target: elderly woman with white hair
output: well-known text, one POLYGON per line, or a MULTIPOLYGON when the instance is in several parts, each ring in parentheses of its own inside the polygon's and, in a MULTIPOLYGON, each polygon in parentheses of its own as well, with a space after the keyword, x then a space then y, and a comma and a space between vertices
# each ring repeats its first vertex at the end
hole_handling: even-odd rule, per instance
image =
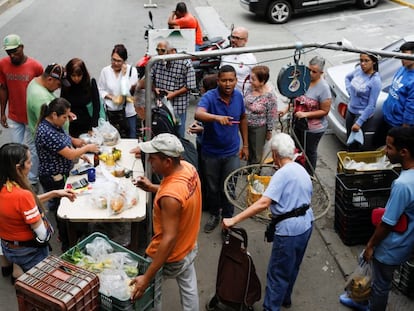
POLYGON ((302 166, 293 160, 295 147, 293 139, 285 133, 279 133, 273 136, 271 144, 272 156, 275 164, 279 168, 272 177, 268 186, 261 198, 242 212, 231 218, 223 218, 223 228, 230 227, 269 208, 272 215, 272 221, 265 233, 269 242, 273 240, 273 245, 268 267, 267 276, 266 292, 263 306, 265 310, 280 310, 280 306, 290 307, 292 290, 312 231, 314 218, 312 209, 310 207, 312 192, 312 182, 308 173, 302 166))

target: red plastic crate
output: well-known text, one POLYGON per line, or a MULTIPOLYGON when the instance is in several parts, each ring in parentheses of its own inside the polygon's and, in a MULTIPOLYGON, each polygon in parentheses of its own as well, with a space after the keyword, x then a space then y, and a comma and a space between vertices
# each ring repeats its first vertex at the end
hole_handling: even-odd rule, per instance
POLYGON ((90 272, 73 265, 55 256, 51 255, 42 261, 17 279, 15 285, 18 302, 19 311, 34 310, 42 310, 59 311, 63 310, 72 311, 91 311, 98 310, 99 306, 99 298, 98 294, 99 288, 99 280, 96 274, 90 272))

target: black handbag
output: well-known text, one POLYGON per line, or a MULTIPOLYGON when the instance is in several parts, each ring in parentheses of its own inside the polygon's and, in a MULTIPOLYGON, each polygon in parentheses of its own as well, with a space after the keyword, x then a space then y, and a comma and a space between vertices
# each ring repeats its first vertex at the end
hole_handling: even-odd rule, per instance
POLYGON ((117 129, 122 139, 123 138, 129 138, 129 126, 125 113, 125 105, 122 106, 124 107, 120 110, 113 111, 107 110, 106 111, 107 116, 110 123, 112 125, 117 129))

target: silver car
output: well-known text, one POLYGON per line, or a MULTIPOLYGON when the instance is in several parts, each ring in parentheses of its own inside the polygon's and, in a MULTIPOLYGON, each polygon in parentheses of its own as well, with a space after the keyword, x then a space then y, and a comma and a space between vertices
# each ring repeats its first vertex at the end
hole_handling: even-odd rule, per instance
MULTIPOLYGON (((340 141, 345 145, 347 140, 345 119, 349 97, 345 87, 345 76, 352 71, 360 63, 357 61, 352 61, 348 63, 328 68, 326 71, 325 77, 330 87, 332 95, 332 104, 328 116, 329 126, 340 141)), ((388 90, 391 84, 393 76, 401 65, 401 59, 384 58, 379 60, 379 71, 382 82, 382 90, 379 95, 377 102, 376 109, 372 118, 367 121, 365 135, 365 141, 364 145, 368 148, 373 149, 377 147, 374 142, 374 135, 382 120, 382 105, 388 95, 388 90)), ((397 52, 402 44, 407 41, 414 41, 414 36, 407 36, 388 45, 382 50, 397 52)))

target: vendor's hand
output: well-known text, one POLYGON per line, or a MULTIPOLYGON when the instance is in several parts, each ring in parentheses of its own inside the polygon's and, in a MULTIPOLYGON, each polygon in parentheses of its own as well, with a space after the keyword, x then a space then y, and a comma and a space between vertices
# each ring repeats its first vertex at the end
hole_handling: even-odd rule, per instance
POLYGON ((143 176, 140 176, 138 177, 132 181, 135 186, 142 189, 143 190, 148 192, 152 192, 152 188, 153 184, 152 183, 147 177, 143 176))
POLYGON ((131 299, 134 300, 141 298, 145 292, 149 285, 149 282, 145 276, 146 275, 142 275, 135 277, 129 284, 130 286, 134 285, 134 289, 132 291, 131 295, 131 299))
POLYGON ((235 224, 234 218, 223 218, 222 223, 222 225, 223 229, 227 229, 234 226, 236 223, 235 224))
POLYGON ((77 138, 72 137, 72 145, 77 148, 79 148, 86 145, 86 143, 83 139, 77 138))
POLYGON ((71 189, 58 189, 60 190, 55 190, 56 194, 59 198, 65 197, 69 199, 72 203, 76 198, 76 193, 71 189))
POLYGON ((225 116, 217 115, 216 117, 216 121, 222 125, 232 125, 231 121, 233 120, 233 117, 229 116, 225 116))
POLYGON ((129 151, 130 153, 135 154, 136 159, 137 158, 141 158, 141 150, 138 146, 134 148, 129 151))
POLYGON ((240 159, 243 159, 247 161, 249 156, 249 153, 248 146, 243 146, 241 150, 240 149, 240 153, 239 155, 240 159))
MULTIPOLYGON (((87 144, 86 146, 88 151, 86 152, 94 153, 98 153, 99 151, 99 146, 96 144, 87 144)), ((89 158, 88 161, 90 164, 89 158)))
POLYGON ((360 130, 360 126, 359 125, 355 123, 351 128, 352 131, 354 132, 358 132, 360 130))
POLYGON ((370 247, 367 246, 364 251, 363 253, 363 257, 366 262, 368 262, 372 260, 374 252, 374 248, 370 247))
POLYGON ((1 125, 6 128, 7 128, 9 127, 7 122, 7 118, 5 114, 4 113, 1 117, 1 125))
POLYGON ((84 155, 82 155, 81 154, 80 159, 87 163, 91 164, 91 161, 88 156, 84 155))

